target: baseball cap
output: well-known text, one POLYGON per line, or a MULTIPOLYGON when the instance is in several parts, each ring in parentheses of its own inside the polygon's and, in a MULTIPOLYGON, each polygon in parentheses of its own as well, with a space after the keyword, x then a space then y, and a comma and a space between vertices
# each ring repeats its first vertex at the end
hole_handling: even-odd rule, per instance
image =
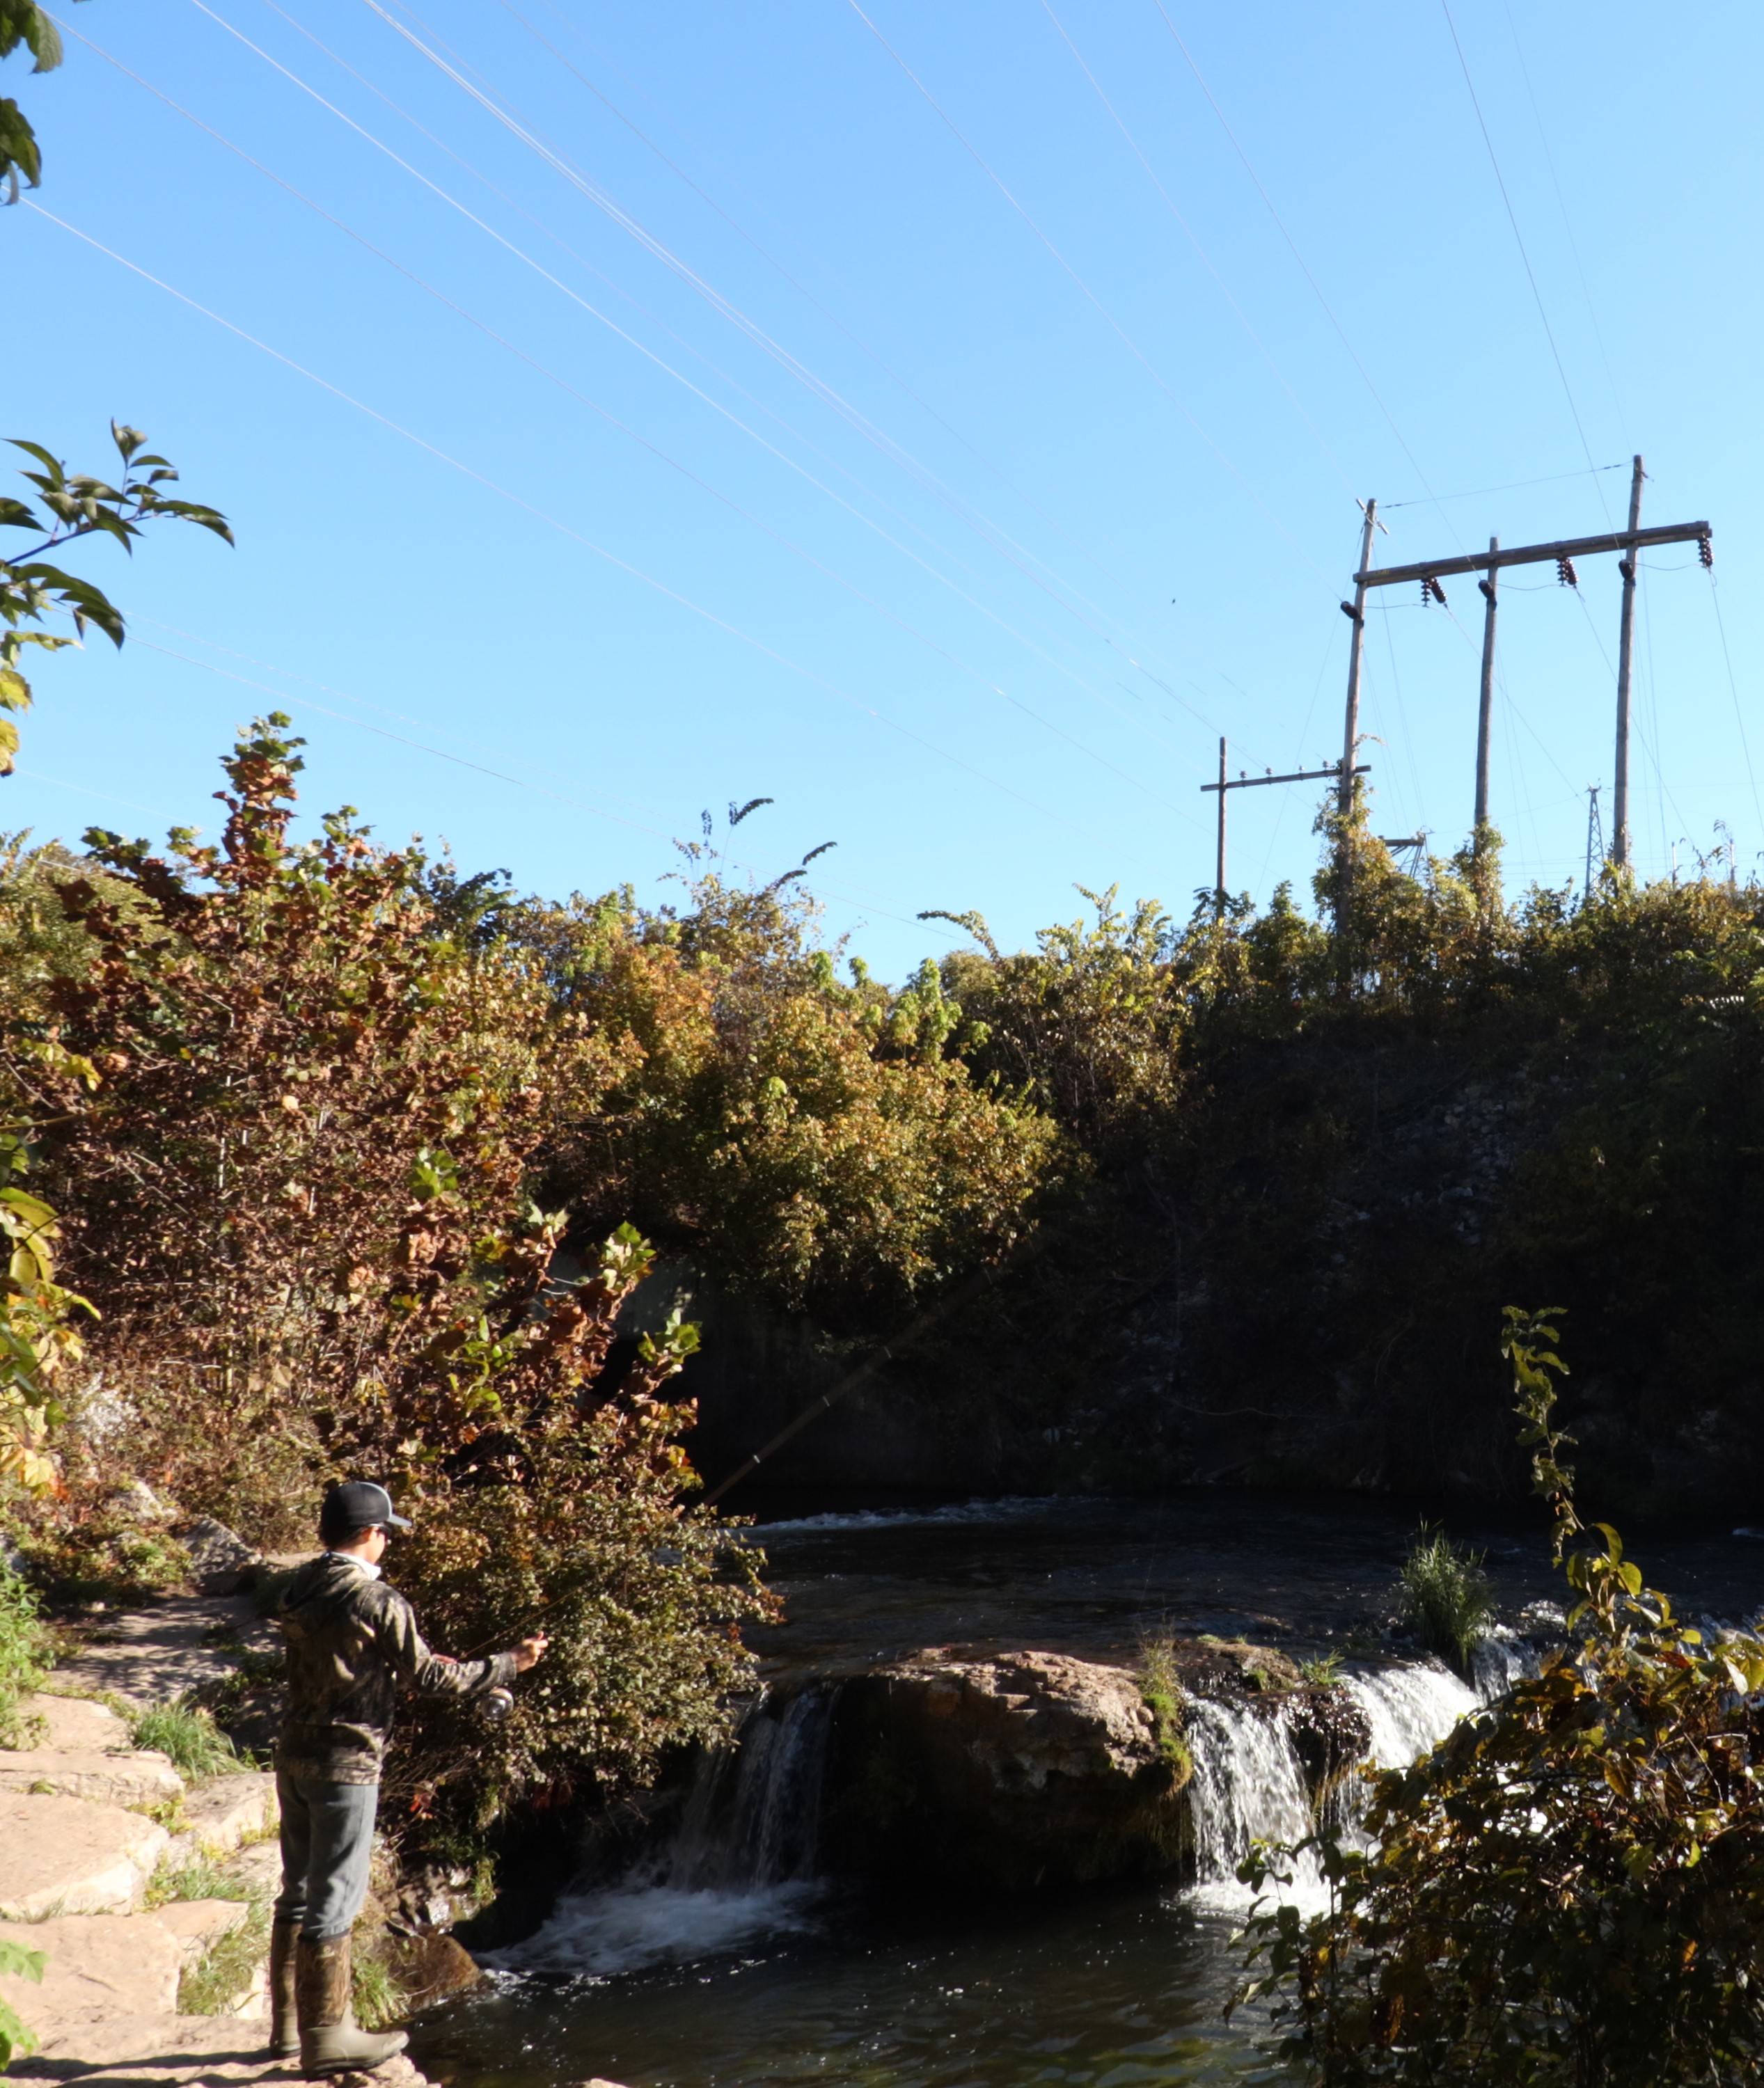
POLYGON ((325 1495, 319 1517, 321 1534, 341 1534, 379 1526, 405 1530, 413 1526, 409 1521, 396 1513, 388 1492, 375 1483, 351 1479, 332 1485, 325 1495))

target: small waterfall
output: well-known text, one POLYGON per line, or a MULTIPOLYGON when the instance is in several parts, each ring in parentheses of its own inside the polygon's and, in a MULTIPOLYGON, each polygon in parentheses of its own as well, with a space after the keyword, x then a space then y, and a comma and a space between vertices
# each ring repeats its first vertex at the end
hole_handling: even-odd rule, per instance
MULTIPOLYGON (((1278 1709, 1261 1709, 1226 1701, 1198 1700, 1190 1706, 1188 1736, 1195 1768, 1188 1791, 1195 1833, 1197 1898, 1205 1904, 1245 1906, 1254 1895, 1236 1880, 1235 1870, 1255 1841, 1296 1842, 1312 1832, 1310 1793, 1303 1768, 1278 1709)), ((1301 1862, 1290 1891, 1292 1897, 1308 1900, 1319 1888, 1314 1866, 1301 1862)))
MULTIPOLYGON (((1293 1843, 1312 1833, 1315 1823, 1309 1782, 1279 1708, 1197 1700, 1191 1707, 1188 1732, 1195 1769, 1189 1791, 1196 1842, 1196 1898, 1201 1904, 1241 1910, 1254 1895, 1235 1879, 1236 1868, 1256 1840, 1293 1843)), ((1485 1699, 1443 1667, 1429 1663, 1397 1666, 1342 1677, 1342 1685, 1367 1718, 1369 1729, 1368 1768, 1405 1766, 1432 1748, 1485 1699)), ((1356 1842, 1364 1801, 1359 1778, 1349 1777, 1330 1802, 1329 1818, 1348 1842, 1356 1842)), ((1291 1881, 1280 1896, 1308 1910, 1322 1906, 1326 1889, 1314 1860, 1307 1855, 1295 1861, 1291 1881)))
POLYGON ((1445 1738, 1461 1716, 1480 1705, 1480 1695, 1441 1665, 1432 1663, 1397 1666, 1345 1677, 1342 1684, 1365 1714, 1371 1729, 1368 1765, 1381 1769, 1402 1767, 1414 1761, 1445 1738))
POLYGON ((707 1752, 700 1762, 676 1832, 666 1848, 643 1859, 616 1885, 565 1895, 536 1936, 484 1960, 495 1969, 569 1974, 603 1979, 656 1963, 683 1962, 747 1948, 767 1938, 811 1928, 821 1794, 835 1692, 809 1690, 778 1703, 764 1697, 748 1713, 734 1745, 707 1752))

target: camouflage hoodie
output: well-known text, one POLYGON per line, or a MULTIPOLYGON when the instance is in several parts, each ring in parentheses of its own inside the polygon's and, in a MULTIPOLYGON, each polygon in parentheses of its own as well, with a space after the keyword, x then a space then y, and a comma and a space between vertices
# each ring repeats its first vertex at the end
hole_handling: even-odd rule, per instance
POLYGON ((422 1641, 409 1600, 349 1558, 328 1552, 298 1568, 279 1598, 274 1615, 288 1643, 286 1707, 276 1752, 277 1769, 300 1778, 349 1784, 377 1784, 400 1684, 428 1693, 467 1697, 512 1683, 516 1670, 512 1653, 460 1662, 433 1654, 422 1641))

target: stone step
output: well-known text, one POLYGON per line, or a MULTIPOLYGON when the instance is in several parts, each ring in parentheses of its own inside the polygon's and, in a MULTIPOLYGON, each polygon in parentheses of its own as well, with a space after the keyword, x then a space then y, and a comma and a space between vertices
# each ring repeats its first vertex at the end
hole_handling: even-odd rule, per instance
POLYGON ((36 1746, 71 1752, 120 1752, 131 1751, 132 1744, 128 1726, 114 1711, 104 1704, 87 1697, 41 1692, 21 1698, 19 1708, 22 1718, 41 1720, 43 1730, 36 1746))
POLYGON ((0 1979, 0 1997, 11 2004, 45 2046, 75 2032, 83 2032, 109 2016, 170 2015, 176 2009, 179 1976, 185 1963, 186 1941, 155 1916, 101 1914, 62 1917, 33 1923, 0 1923, 0 1937, 46 1954, 48 1963, 41 1985, 17 1976, 0 1979))
POLYGON ((0 1750, 0 1791, 59 1795, 122 1807, 146 1808, 169 1803, 185 1794, 185 1783, 166 1755, 151 1750, 109 1752, 92 1751, 71 1752, 50 1746, 23 1751, 0 1750))
POLYGON ((118 1806, 67 1796, 0 1791, 0 1919, 35 1922, 52 1915, 126 1911, 134 1906, 170 1838, 164 1826, 118 1806))
POLYGON ((241 1772, 216 1778, 188 1791, 183 1813, 199 1847, 212 1854, 231 1854, 246 1842, 259 1840, 275 1829, 278 1819, 275 1777, 267 1772, 241 1772))

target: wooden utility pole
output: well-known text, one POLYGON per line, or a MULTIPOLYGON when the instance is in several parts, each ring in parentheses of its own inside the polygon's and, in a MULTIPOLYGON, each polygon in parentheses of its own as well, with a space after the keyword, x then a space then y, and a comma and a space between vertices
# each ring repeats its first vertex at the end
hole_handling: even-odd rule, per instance
POLYGON ((1227 777, 1227 741, 1222 735, 1218 743, 1218 767, 1214 922, 1222 922, 1226 898, 1227 826, 1228 789, 1227 777))
MULTIPOLYGON (((1491 738, 1497 604, 1497 571, 1492 565, 1486 576, 1478 584, 1486 601, 1480 682, 1476 763, 1475 819, 1472 844, 1473 852, 1480 856, 1489 818, 1491 738)), ((1499 550, 1499 537, 1490 537, 1489 550, 1492 555, 1499 550)))
MULTIPOLYGON (((1629 862, 1629 770, 1633 625, 1639 546, 1619 563, 1623 581, 1620 629, 1614 785, 1612 860, 1621 869, 1629 862)), ((1638 531, 1642 488, 1645 475, 1642 456, 1633 456, 1628 527, 1632 538, 1638 531)))
MULTIPOLYGON (((1222 737, 1219 744, 1219 773, 1218 781, 1200 786, 1203 794, 1215 792, 1218 794, 1214 917, 1216 922, 1223 919, 1227 897, 1226 871, 1227 797, 1231 790, 1306 781, 1338 778, 1338 766, 1331 764, 1317 769, 1277 775, 1267 771, 1259 778, 1241 772, 1237 779, 1228 778, 1227 770, 1227 741, 1222 737)), ((1369 772, 1369 764, 1359 764, 1353 772, 1357 775, 1369 772)))
POLYGON ((1364 644, 1364 609, 1376 520, 1377 501, 1369 498, 1364 503, 1361 552, 1353 603, 1342 603, 1342 608, 1352 621, 1345 718, 1343 754, 1340 773, 1339 811, 1344 822, 1351 815, 1357 748, 1359 706, 1364 644))
MULTIPOLYGON (((1646 547, 1696 541, 1706 566, 1711 563, 1711 525, 1706 520, 1642 528, 1639 521, 1643 460, 1638 456, 1633 461, 1629 525, 1626 530, 1503 550, 1493 538, 1488 551, 1380 569, 1368 568, 1372 524, 1370 503, 1354 605, 1341 605, 1355 621, 1355 641, 1351 661, 1349 705, 1350 734, 1357 728, 1359 636, 1366 593, 1369 588, 1413 580, 1421 582, 1424 594, 1443 602, 1442 575, 1475 573, 1486 574, 1484 592, 1487 597, 1477 772, 1477 823, 1479 828, 1488 816, 1488 753, 1497 571, 1509 566, 1555 561, 1565 580, 1573 582, 1572 559, 1615 551, 1620 554, 1624 588, 1618 686, 1616 800, 1612 860, 1623 865, 1629 858, 1627 783, 1634 591, 1638 554, 1646 547)), ((1351 806, 1351 784, 1343 781, 1343 807, 1351 806)))

